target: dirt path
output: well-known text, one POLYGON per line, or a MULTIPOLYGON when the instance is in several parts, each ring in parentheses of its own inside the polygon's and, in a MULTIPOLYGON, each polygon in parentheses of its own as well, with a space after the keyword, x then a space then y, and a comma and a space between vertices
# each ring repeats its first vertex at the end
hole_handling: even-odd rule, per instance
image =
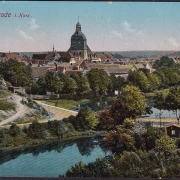
POLYGON ((40 101, 36 101, 37 103, 46 109, 46 111, 47 111, 53 114, 53 116, 49 116, 51 117, 47 120, 58 120, 69 117, 71 115, 72 115, 76 116, 78 112, 62 108, 46 104, 40 101))
POLYGON ((16 113, 4 120, 0 122, 0 126, 1 126, 10 122, 12 122, 19 118, 20 118, 31 112, 35 111, 34 110, 30 108, 25 105, 21 104, 22 97, 18 95, 14 94, 13 94, 10 99, 13 100, 14 103, 16 103, 16 113))

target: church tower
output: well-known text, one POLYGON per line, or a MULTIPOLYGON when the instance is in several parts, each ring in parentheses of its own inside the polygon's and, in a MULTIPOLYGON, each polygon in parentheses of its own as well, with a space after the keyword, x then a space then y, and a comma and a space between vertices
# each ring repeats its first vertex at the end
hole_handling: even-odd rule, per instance
POLYGON ((68 51, 68 52, 72 53, 75 57, 75 58, 88 59, 88 54, 91 53, 92 53, 90 49, 87 44, 87 40, 85 35, 82 33, 81 28, 81 24, 79 22, 79 17, 78 19, 78 24, 77 22, 75 32, 71 37, 71 45, 68 51))

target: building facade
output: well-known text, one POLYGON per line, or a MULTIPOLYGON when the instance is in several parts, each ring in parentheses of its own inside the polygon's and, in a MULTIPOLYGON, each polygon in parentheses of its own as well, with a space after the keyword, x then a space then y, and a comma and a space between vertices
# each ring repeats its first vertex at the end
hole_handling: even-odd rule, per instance
POLYGON ((86 60, 97 58, 97 55, 91 51, 92 50, 88 47, 87 43, 87 39, 86 37, 81 30, 81 24, 78 22, 76 25, 76 29, 74 34, 71 37, 71 45, 68 51, 69 52, 77 59, 77 58, 82 59, 88 59, 86 60))

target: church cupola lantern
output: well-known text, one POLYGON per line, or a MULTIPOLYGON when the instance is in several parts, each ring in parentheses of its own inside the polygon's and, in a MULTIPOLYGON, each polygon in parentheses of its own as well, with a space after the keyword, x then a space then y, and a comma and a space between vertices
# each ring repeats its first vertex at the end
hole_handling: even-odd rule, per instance
POLYGON ((78 23, 76 25, 76 32, 82 31, 81 30, 81 24, 79 22, 79 15, 78 18, 78 23))

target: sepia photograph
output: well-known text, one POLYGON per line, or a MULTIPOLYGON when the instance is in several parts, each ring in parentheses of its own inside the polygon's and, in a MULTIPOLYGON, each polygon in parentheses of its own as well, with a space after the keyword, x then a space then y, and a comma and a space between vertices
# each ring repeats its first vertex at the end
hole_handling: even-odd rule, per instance
POLYGON ((5 177, 28 178, 132 178, 148 179, 180 178, 180 3, 176 2, 121 2, 105 1, 101 2, 87 1, 0 1, 0 179, 5 177))

